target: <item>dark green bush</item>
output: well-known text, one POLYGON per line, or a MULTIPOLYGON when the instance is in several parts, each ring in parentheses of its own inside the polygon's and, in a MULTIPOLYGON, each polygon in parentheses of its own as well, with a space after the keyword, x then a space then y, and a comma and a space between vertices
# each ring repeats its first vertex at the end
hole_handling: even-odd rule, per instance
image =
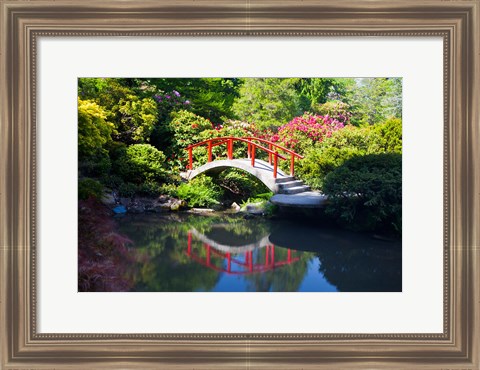
POLYGON ((85 157, 79 160, 79 171, 82 176, 93 177, 99 177, 106 176, 110 172, 111 168, 111 161, 106 151, 100 150, 88 157, 85 157))
POLYGON ((85 200, 92 197, 99 199, 103 198, 103 185, 99 182, 90 178, 83 178, 78 181, 78 199, 85 200))
POLYGON ((133 183, 138 184, 148 181, 162 181, 167 175, 164 165, 166 159, 163 153, 152 146, 148 144, 135 144, 128 147, 125 152, 116 163, 116 170, 123 180, 133 183))
POLYGON ((269 192, 269 189, 259 180, 255 177, 244 171, 236 169, 227 169, 220 174, 217 181, 224 189, 228 189, 236 198, 243 199, 256 196, 258 194, 269 192))
POLYGON ((399 153, 384 153, 382 154, 372 154, 354 157, 346 161, 339 167, 326 176, 323 189, 324 193, 330 198, 326 209, 327 213, 332 215, 344 224, 353 229, 362 230, 379 230, 383 231, 401 233, 402 207, 402 159, 399 153))
POLYGON ((212 178, 204 175, 200 175, 187 183, 181 184, 177 189, 177 196, 181 199, 187 201, 188 205, 192 207, 206 207, 218 204, 223 195, 223 192, 221 188, 213 182, 212 178))
POLYGON ((119 188, 119 194, 121 197, 130 198, 134 196, 138 190, 138 185, 131 183, 122 183, 119 188))

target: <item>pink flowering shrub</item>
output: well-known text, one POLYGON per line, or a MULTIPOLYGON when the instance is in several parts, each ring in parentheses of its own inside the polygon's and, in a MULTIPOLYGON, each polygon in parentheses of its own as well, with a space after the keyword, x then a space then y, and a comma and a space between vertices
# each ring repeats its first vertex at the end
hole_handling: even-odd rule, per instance
POLYGON ((328 116, 344 124, 349 124, 352 116, 349 105, 343 102, 336 100, 332 101, 328 101, 325 103, 317 106, 316 111, 315 112, 323 116, 328 116))
POLYGON ((285 125, 281 126, 278 130, 278 132, 271 137, 271 141, 275 142, 295 151, 300 154, 304 153, 306 149, 318 142, 322 142, 326 138, 330 137, 332 133, 344 127, 344 124, 337 120, 327 115, 323 116, 306 113, 303 115, 295 118, 285 125))

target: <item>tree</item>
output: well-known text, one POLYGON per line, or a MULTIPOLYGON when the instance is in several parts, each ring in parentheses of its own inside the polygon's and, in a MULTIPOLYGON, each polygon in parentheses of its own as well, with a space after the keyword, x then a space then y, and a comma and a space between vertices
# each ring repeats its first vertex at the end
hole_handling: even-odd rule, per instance
POLYGON ((272 127, 277 127, 288 122, 294 117, 303 113, 301 110, 300 97, 295 87, 298 79, 291 78, 287 79, 275 78, 245 78, 239 92, 240 97, 236 99, 233 105, 233 111, 239 119, 255 124, 258 129, 264 129, 272 127))
POLYGON ((133 79, 93 78, 79 78, 79 96, 93 100, 104 109, 106 116, 114 125, 115 130, 111 133, 115 140, 120 141, 126 144, 142 143, 149 142, 150 136, 157 121, 158 110, 157 105, 153 98, 141 92, 147 89, 141 80, 133 79))
POLYGON ((354 79, 348 78, 306 78, 302 79, 299 79, 298 88, 302 98, 302 102, 304 110, 311 111, 318 113, 318 107, 323 104, 329 101, 341 101, 344 103, 348 103, 348 99, 347 95, 350 88, 355 85, 354 79))
POLYGON ((103 146, 111 139, 110 136, 113 130, 113 124, 107 121, 107 115, 103 108, 93 101, 89 100, 84 100, 78 99, 78 150, 80 159, 92 156, 103 150, 103 146))
POLYGON ((357 84, 349 93, 353 115, 352 122, 357 125, 364 124, 376 124, 384 121, 389 118, 401 118, 402 100, 402 82, 401 78, 364 78, 356 80, 357 84))
POLYGON ((150 86, 154 86, 157 91, 171 95, 177 93, 185 99, 188 103, 188 108, 195 114, 209 119, 216 125, 220 124, 227 117, 232 117, 232 106, 235 99, 238 95, 238 90, 241 80, 234 78, 177 78, 175 79, 169 78, 148 79, 144 82, 150 86))

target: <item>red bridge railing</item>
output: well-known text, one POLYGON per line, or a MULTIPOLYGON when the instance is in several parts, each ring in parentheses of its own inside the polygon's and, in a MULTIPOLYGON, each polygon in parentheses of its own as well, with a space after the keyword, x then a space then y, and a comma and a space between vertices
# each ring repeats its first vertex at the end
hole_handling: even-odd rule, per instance
POLYGON ((212 149, 217 146, 226 145, 227 151, 227 158, 232 161, 233 157, 233 145, 235 141, 247 144, 247 154, 249 159, 251 159, 251 165, 255 167, 255 162, 256 150, 259 149, 267 153, 268 153, 268 162, 271 166, 273 161, 273 177, 277 179, 278 165, 278 160, 287 160, 287 158, 279 153, 279 151, 286 153, 286 155, 290 155, 290 175, 294 177, 294 170, 295 158, 301 159, 305 157, 289 149, 268 140, 254 137, 247 137, 243 138, 233 137, 221 137, 219 138, 213 138, 191 145, 186 148, 188 152, 189 160, 188 169, 193 170, 193 148, 201 146, 207 146, 208 158, 208 162, 212 162, 213 158, 212 149))

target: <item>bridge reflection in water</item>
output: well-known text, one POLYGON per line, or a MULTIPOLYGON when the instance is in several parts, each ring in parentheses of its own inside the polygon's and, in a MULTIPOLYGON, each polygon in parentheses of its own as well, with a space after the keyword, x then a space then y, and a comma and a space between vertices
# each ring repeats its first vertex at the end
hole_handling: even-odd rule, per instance
POLYGON ((229 247, 208 239, 206 236, 193 229, 187 233, 187 249, 186 254, 195 261, 204 266, 214 270, 232 275, 244 275, 267 272, 283 266, 288 265, 299 261, 298 251, 287 249, 287 254, 285 259, 280 259, 275 257, 275 246, 269 242, 265 243, 265 238, 268 242, 268 236, 261 239, 259 243, 242 246, 229 247), (265 257, 261 256, 257 253, 261 248, 265 248, 265 257), (194 242, 193 238, 197 239, 194 242))

